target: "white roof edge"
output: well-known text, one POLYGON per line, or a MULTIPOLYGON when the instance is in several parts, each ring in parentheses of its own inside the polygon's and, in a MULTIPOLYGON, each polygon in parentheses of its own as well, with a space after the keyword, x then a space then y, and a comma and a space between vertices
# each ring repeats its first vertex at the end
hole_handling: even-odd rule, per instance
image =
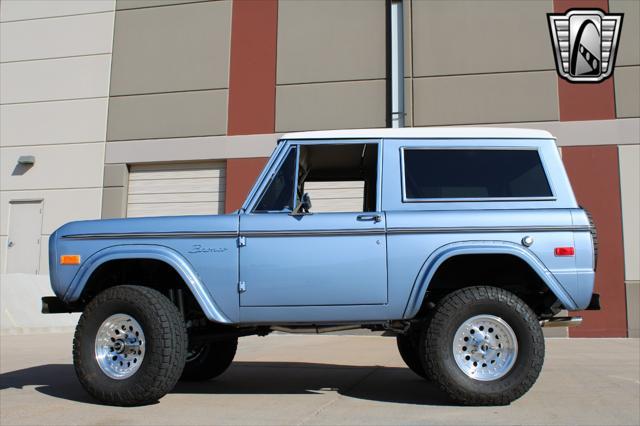
POLYGON ((282 135, 280 139, 298 140, 305 139, 367 139, 390 138, 429 138, 433 139, 444 138, 492 138, 545 139, 556 139, 547 131, 534 129, 487 127, 415 127, 411 128, 384 128, 362 129, 328 130, 286 133, 282 135))

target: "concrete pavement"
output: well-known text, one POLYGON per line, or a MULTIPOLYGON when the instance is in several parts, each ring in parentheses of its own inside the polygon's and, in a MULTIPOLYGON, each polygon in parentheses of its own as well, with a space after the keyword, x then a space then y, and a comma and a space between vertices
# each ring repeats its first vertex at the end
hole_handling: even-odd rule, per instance
POLYGON ((547 339, 547 356, 541 377, 531 391, 519 400, 507 407, 454 407, 433 385, 422 380, 405 367, 397 352, 394 338, 370 336, 319 336, 279 335, 241 338, 236 362, 223 376, 207 383, 179 384, 174 391, 153 405, 133 408, 108 407, 97 404, 80 387, 71 364, 71 334, 1 336, 0 344, 0 425, 25 424, 153 425, 198 424, 444 424, 524 424, 639 425, 640 418, 640 339, 547 339))

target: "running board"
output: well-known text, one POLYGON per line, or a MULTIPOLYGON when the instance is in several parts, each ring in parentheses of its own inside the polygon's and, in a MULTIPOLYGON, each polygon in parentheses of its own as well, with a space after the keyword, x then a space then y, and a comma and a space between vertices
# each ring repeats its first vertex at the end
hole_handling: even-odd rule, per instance
POLYGON ((582 317, 555 317, 540 321, 541 327, 572 327, 581 325, 582 321, 582 317))

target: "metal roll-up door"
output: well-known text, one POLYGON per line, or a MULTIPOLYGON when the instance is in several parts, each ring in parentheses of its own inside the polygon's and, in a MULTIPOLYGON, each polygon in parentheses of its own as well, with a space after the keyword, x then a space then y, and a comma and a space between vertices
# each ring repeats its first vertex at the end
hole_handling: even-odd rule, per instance
POLYGON ((356 212, 363 211, 363 203, 364 181, 350 181, 338 182, 334 181, 332 182, 306 182, 304 186, 304 191, 310 195, 312 206, 311 211, 319 213, 322 212, 356 212))
POLYGON ((224 212, 225 181, 225 162, 201 162, 193 163, 152 164, 134 165, 130 167, 127 209, 127 217, 178 215, 196 215, 219 214, 224 212))

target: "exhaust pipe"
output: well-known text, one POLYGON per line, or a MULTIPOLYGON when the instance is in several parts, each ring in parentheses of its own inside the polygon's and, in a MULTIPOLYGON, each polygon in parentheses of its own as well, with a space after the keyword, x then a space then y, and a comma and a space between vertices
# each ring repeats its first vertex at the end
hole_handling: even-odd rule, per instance
POLYGON ((541 327, 572 327, 581 325, 582 321, 582 317, 555 317, 540 321, 541 327))
POLYGON ((287 333, 298 334, 318 334, 334 332, 351 330, 363 328, 359 325, 344 325, 342 326, 327 326, 317 327, 319 326, 311 327, 294 327, 276 326, 272 326, 269 328, 273 331, 278 331, 287 333))

